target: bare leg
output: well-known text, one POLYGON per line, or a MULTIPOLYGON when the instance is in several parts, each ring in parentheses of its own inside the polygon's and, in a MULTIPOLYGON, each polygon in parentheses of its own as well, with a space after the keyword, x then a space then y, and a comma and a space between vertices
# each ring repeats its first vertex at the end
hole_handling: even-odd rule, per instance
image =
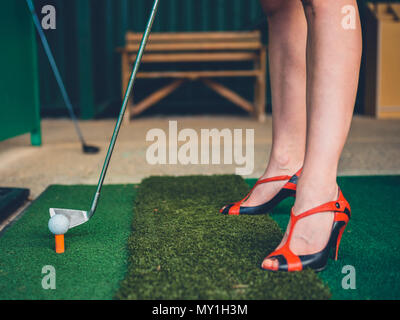
MULTIPOLYGON (((308 24, 307 59, 307 133, 306 152, 303 171, 298 183, 296 201, 293 210, 296 215, 316 206, 336 199, 338 192, 336 181, 338 163, 350 126, 356 94, 361 54, 361 28, 358 13, 356 0, 302 0, 308 24), (343 29, 342 24, 343 15, 342 8, 347 5, 351 5, 356 11, 355 29, 343 29)), ((290 249, 297 255, 310 254, 320 251, 326 246, 333 223, 333 213, 323 213, 307 217, 299 221, 296 225, 290 245, 290 249)), ((275 259, 265 259, 262 267, 275 269, 279 265, 275 259)), ((285 242, 286 234, 280 246, 285 242)))
MULTIPOLYGON (((271 80, 272 99, 273 135, 272 148, 268 165, 261 179, 281 175, 291 175, 301 168, 304 160, 306 128, 306 48, 307 26, 302 6, 299 1, 287 0, 260 0, 268 19, 269 33, 269 60, 271 80)), ((253 206, 263 203, 273 198, 286 182, 272 182, 261 185, 256 188, 244 205, 253 206)))

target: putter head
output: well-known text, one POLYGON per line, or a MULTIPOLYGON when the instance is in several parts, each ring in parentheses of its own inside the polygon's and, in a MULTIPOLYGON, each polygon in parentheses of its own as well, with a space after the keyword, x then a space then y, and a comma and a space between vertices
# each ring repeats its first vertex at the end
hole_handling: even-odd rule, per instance
POLYGON ((99 152, 100 148, 96 146, 88 145, 85 144, 83 145, 82 146, 83 153, 90 154, 95 154, 99 152))
POLYGON ((64 209, 51 208, 49 209, 50 213, 51 218, 52 217, 57 214, 61 214, 67 217, 69 221, 69 229, 80 225, 88 221, 89 220, 87 211, 78 210, 64 209))

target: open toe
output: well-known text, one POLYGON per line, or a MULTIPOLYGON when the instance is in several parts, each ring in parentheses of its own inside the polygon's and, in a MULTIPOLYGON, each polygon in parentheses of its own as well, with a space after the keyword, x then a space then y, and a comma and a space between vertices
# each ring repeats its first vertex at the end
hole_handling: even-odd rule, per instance
POLYGON ((269 255, 262 261, 262 270, 281 271, 300 271, 306 268, 310 268, 316 271, 322 271, 326 266, 329 255, 332 248, 335 250, 335 259, 336 261, 341 238, 351 216, 351 210, 349 205, 339 188, 339 198, 335 201, 331 201, 304 212, 295 216, 292 209, 291 213, 288 236, 284 244, 269 255), (296 223, 303 218, 323 212, 326 213, 334 212, 334 219, 329 239, 325 247, 320 251, 312 254, 300 255, 295 254, 290 248, 290 243, 296 223))

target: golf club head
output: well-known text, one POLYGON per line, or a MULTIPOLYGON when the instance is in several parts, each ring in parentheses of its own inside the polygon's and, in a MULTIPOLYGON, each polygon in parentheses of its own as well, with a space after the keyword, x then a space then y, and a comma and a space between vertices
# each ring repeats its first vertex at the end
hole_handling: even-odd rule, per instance
POLYGON ((99 147, 87 145, 83 144, 82 147, 83 152, 87 154, 94 154, 98 153, 100 149, 99 147))
POLYGON ((51 218, 52 217, 57 214, 61 214, 67 217, 69 221, 69 229, 80 225, 88 221, 89 220, 87 211, 64 209, 51 208, 49 209, 50 213, 51 218))

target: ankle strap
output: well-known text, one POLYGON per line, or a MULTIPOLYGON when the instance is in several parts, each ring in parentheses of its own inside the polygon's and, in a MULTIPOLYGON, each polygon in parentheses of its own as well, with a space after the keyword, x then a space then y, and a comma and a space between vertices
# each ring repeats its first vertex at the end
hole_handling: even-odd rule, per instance
POLYGON ((282 175, 284 176, 279 176, 258 180, 255 184, 251 189, 247 195, 240 201, 235 204, 239 204, 240 207, 240 204, 244 202, 248 199, 250 195, 257 186, 264 183, 275 181, 289 180, 291 177, 292 176, 282 175))
POLYGON ((292 176, 284 175, 280 176, 278 176, 264 179, 260 180, 257 181, 255 185, 257 185, 269 182, 276 181, 290 180, 292 176))
POLYGON ((266 183, 274 181, 278 181, 289 180, 289 183, 291 179, 295 179, 296 181, 294 182, 297 182, 297 179, 301 173, 303 168, 300 168, 294 175, 288 176, 290 175, 285 175, 277 176, 260 180, 258 180, 254 186, 254 187, 260 184, 266 183))
POLYGON ((338 212, 345 213, 346 208, 349 208, 349 205, 346 199, 344 198, 342 193, 340 189, 339 190, 339 195, 338 200, 334 201, 331 201, 311 209, 304 212, 298 215, 294 215, 292 207, 291 214, 291 218, 293 222, 294 223, 301 219, 314 214, 326 212, 338 212))

